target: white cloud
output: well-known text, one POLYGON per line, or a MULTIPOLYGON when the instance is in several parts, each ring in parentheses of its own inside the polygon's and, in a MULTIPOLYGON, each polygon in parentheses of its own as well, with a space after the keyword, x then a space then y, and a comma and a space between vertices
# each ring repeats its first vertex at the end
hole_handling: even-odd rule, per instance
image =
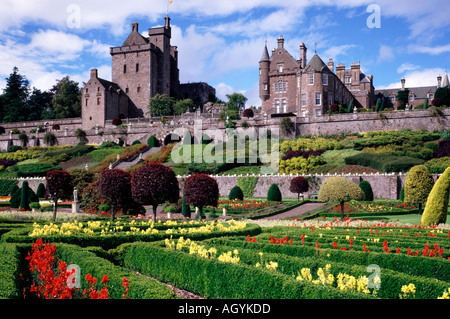
POLYGON ((447 45, 434 46, 436 47, 425 46, 419 45, 409 46, 409 50, 420 53, 424 53, 432 55, 437 55, 450 52, 450 44, 445 44, 447 45))
POLYGON ((329 47, 323 54, 324 58, 331 58, 335 61, 338 56, 344 56, 349 55, 353 57, 354 55, 348 53, 351 53, 352 49, 356 48, 357 46, 353 44, 347 44, 345 45, 341 45, 329 47))
POLYGON ((393 50, 391 47, 385 45, 381 45, 379 51, 378 56, 377 63, 393 60, 395 57, 393 50))
POLYGON ((404 63, 397 68, 397 73, 399 73, 400 74, 405 72, 406 71, 411 71, 416 70, 420 67, 419 66, 411 64, 412 63, 404 63))

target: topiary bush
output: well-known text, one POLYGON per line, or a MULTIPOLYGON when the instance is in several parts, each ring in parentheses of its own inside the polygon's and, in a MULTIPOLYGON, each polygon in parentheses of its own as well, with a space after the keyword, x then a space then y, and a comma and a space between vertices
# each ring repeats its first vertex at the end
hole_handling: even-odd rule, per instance
POLYGON ((112 125, 117 126, 118 126, 122 125, 122 121, 119 117, 115 117, 114 119, 113 117, 112 124, 112 125))
POLYGON ((159 147, 160 145, 159 141, 158 140, 155 136, 153 136, 153 135, 149 137, 147 141, 147 145, 150 147, 159 147))
POLYGON ((272 184, 269 188, 267 195, 267 201, 271 201, 280 202, 282 201, 282 195, 280 190, 277 184, 272 184))
POLYGON ((411 168, 406 177, 404 186, 405 192, 405 202, 411 204, 415 204, 419 205, 419 211, 421 210, 421 206, 426 203, 427 199, 432 188, 434 184, 434 180, 431 174, 428 169, 425 165, 418 165, 411 168))
POLYGON ((339 202, 341 209, 341 219, 344 220, 344 202, 351 200, 365 200, 365 195, 361 188, 356 184, 349 180, 343 177, 336 176, 328 178, 324 181, 320 187, 318 195, 318 200, 324 202, 339 202))
POLYGON ((293 193, 297 193, 298 195, 298 201, 300 193, 304 193, 308 191, 309 189, 309 185, 308 181, 305 177, 301 176, 300 176, 293 178, 290 183, 290 191, 293 193))
POLYGON ((361 181, 359 185, 360 189, 361 188, 365 195, 365 201, 373 201, 374 197, 373 192, 371 185, 368 181, 361 181))
POLYGON ((36 195, 40 198, 45 198, 46 188, 45 190, 45 185, 42 183, 41 182, 38 186, 37 190, 36 191, 36 195))
POLYGON ((31 210, 30 205, 29 196, 28 192, 29 188, 28 181, 24 181, 21 190, 21 197, 19 209, 22 210, 26 211, 30 211, 31 210))
POLYGON ((189 205, 187 205, 184 195, 183 194, 182 203, 182 216, 186 218, 190 218, 191 216, 191 210, 189 205))
POLYGON ((422 215, 421 222, 422 226, 426 227, 427 226, 436 225, 442 223, 446 223, 448 211, 449 198, 450 192, 450 168, 449 166, 439 178, 433 187, 427 199, 425 209, 422 215))
POLYGON ((250 109, 246 109, 244 110, 242 115, 243 117, 252 118, 254 117, 254 113, 252 109, 248 108, 250 109))
POLYGON ((234 199, 242 200, 244 199, 244 195, 241 188, 240 187, 236 185, 231 190, 229 194, 229 200, 236 200, 234 199))
POLYGON ((186 204, 191 205, 198 208, 198 217, 200 221, 203 217, 203 206, 210 206, 217 207, 218 203, 219 195, 219 190, 218 185, 216 180, 208 175, 204 174, 195 174, 188 177, 184 183, 184 193, 186 204))

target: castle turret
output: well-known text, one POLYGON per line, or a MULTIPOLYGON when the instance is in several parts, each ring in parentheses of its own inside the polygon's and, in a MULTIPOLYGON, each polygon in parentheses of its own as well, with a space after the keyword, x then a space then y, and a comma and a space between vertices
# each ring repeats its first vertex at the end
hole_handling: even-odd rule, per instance
POLYGON ((446 71, 442 85, 442 87, 449 87, 449 80, 447 72, 446 71))
POLYGON ((269 99, 270 98, 269 83, 269 75, 270 63, 270 59, 267 47, 267 45, 265 45, 261 59, 259 63, 260 67, 259 68, 260 75, 259 79, 260 95, 261 100, 265 101, 269 99))

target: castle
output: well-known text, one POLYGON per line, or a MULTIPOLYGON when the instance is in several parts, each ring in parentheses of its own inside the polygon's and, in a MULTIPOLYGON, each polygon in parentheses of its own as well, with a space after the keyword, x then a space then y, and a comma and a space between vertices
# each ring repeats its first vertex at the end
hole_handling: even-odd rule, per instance
POLYGON ((99 78, 97 69, 92 69, 89 80, 82 89, 82 129, 90 129, 98 125, 103 127, 106 121, 118 117, 132 118, 149 117, 148 110, 149 100, 157 94, 164 95, 178 99, 191 99, 200 107, 215 95, 215 89, 205 83, 194 83, 180 84, 178 64, 178 52, 177 47, 171 45, 171 34, 170 17, 165 17, 165 26, 148 29, 148 38, 139 33, 139 23, 132 23, 131 32, 121 47, 111 47, 110 52, 112 59, 112 76, 111 81, 99 78))
POLYGON ((350 69, 346 69, 344 64, 337 64, 335 72, 333 59, 329 59, 326 65, 316 52, 308 63, 307 58, 307 48, 303 42, 300 46, 300 56, 298 60, 294 59, 284 47, 284 40, 281 35, 278 39, 278 47, 273 50, 270 57, 266 44, 259 65, 259 91, 262 104, 262 112, 273 117, 292 114, 299 116, 320 116, 326 113, 332 104, 351 105, 358 107, 369 108, 374 98, 373 76, 363 74, 359 62, 353 63, 350 69))

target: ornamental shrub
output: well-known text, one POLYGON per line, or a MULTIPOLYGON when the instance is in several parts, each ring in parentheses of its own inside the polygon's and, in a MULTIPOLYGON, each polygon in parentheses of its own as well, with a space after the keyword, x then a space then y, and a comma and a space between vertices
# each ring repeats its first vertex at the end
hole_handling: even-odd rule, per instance
POLYGON ((21 192, 21 197, 19 209, 26 211, 30 211, 30 204, 28 192, 29 188, 28 181, 24 181, 22 185, 21 192))
POLYGON ((8 196, 12 194, 14 190, 15 187, 17 187, 18 181, 16 180, 0 179, 0 196, 8 196))
POLYGON ((359 185, 360 189, 361 188, 365 195, 365 201, 373 201, 374 197, 373 192, 371 185, 368 181, 361 181, 359 185))
POLYGON ((280 190, 277 184, 272 184, 269 188, 267 195, 267 201, 271 201, 280 202, 282 201, 282 195, 280 190))
POLYGON ((246 109, 244 110, 242 115, 244 116, 242 117, 252 118, 254 117, 254 113, 252 109, 248 108, 250 109, 246 109))
POLYGON ((40 198, 44 198, 45 196, 46 191, 45 186, 43 183, 40 183, 38 186, 37 190, 36 191, 36 195, 40 198))
POLYGON ((442 223, 446 223, 448 211, 449 198, 450 192, 450 168, 449 166, 439 178, 436 183, 433 187, 427 199, 426 205, 422 217, 421 222, 422 226, 427 226, 436 225, 442 223))
POLYGON ((37 202, 40 200, 39 199, 36 194, 29 186, 27 181, 24 181, 21 188, 15 186, 13 191, 11 195, 10 203, 10 207, 13 208, 20 208, 22 204, 22 194, 26 192, 27 199, 24 199, 29 203, 33 202, 37 202), (26 188, 26 190, 23 189, 26 188))
POLYGON ((253 197, 254 191, 259 179, 258 177, 238 177, 237 179, 237 183, 244 195, 244 198, 249 198, 253 197))
POLYGON ((293 193, 297 193, 298 195, 298 201, 300 193, 304 193, 308 191, 309 189, 309 185, 308 181, 305 177, 299 176, 294 178, 293 178, 290 183, 290 191, 293 193))
POLYGON ((431 174, 428 169, 425 165, 418 165, 411 168, 406 177, 404 186, 405 192, 405 202, 411 204, 419 204, 419 210, 421 210, 421 206, 426 203, 429 194, 434 184, 434 180, 431 174))
POLYGON ((67 200, 72 198, 73 194, 73 189, 71 175, 67 171, 61 170, 53 170, 48 172, 47 171, 46 180, 47 190, 47 195, 54 203, 54 208, 52 221, 54 222, 56 220, 57 208, 59 199, 67 200))
POLYGON ((166 202, 175 203, 178 201, 180 193, 178 181, 175 174, 171 168, 156 162, 153 162, 139 168, 131 177, 131 191, 132 195, 139 203, 153 206, 153 220, 156 221, 157 206, 166 202))
POLYGON ((242 190, 239 186, 235 185, 231 190, 229 194, 229 200, 236 200, 234 199, 242 200, 244 199, 244 195, 242 190))
POLYGON ((219 190, 218 185, 216 180, 208 175, 204 174, 195 174, 188 177, 184 183, 184 193, 185 199, 187 204, 198 208, 198 213, 199 221, 201 221, 203 214, 203 206, 210 206, 217 207, 219 196, 219 190))
POLYGON ((116 211, 120 205, 125 203, 131 201, 131 175, 123 170, 119 169, 105 169, 101 174, 98 186, 99 186, 99 192, 110 200, 111 206, 111 221, 113 221, 115 216, 116 211))
POLYGON ((339 202, 341 209, 341 219, 344 219, 344 202, 351 200, 365 200, 365 195, 361 188, 356 184, 349 180, 343 177, 336 176, 328 178, 324 181, 320 187, 318 195, 318 200, 324 202, 339 202))
POLYGON ((159 147, 160 145, 160 144, 157 138, 153 135, 149 137, 147 141, 147 145, 150 147, 159 147))
POLYGON ((191 211, 190 206, 186 204, 185 198, 183 194, 182 203, 182 216, 184 216, 186 218, 190 218, 191 216, 191 211))
POLYGON ((119 117, 115 117, 114 119, 113 117, 112 124, 112 125, 117 126, 118 126, 122 125, 122 121, 119 117))

